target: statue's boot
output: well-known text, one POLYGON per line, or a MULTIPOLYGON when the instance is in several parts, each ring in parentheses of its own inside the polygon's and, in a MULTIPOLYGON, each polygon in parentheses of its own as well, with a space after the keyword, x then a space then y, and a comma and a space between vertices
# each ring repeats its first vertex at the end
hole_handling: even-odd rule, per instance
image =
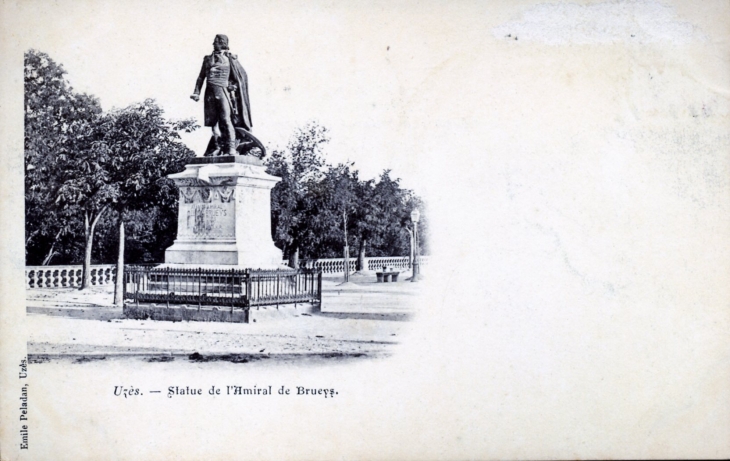
POLYGON ((204 156, 208 157, 209 156, 215 156, 219 155, 220 151, 220 148, 216 139, 215 136, 212 136, 205 151, 204 156))
POLYGON ((217 156, 224 155, 225 145, 222 141, 220 136, 216 136, 212 136, 207 149, 206 150, 205 156, 217 156))
POLYGON ((237 155, 236 146, 236 145, 235 141, 229 141, 225 143, 225 148, 223 156, 224 155, 230 155, 234 156, 237 155))

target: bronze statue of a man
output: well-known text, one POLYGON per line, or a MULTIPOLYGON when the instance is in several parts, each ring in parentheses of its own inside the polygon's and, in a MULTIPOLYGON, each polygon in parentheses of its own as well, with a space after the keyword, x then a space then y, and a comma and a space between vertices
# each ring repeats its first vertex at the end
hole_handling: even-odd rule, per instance
POLYGON ((249 133, 252 126, 248 92, 248 82, 246 73, 234 54, 230 53, 228 46, 228 39, 226 35, 218 34, 215 38, 213 44, 214 52, 210 55, 204 57, 202 67, 191 99, 198 101, 204 80, 208 79, 204 97, 204 124, 213 128, 213 139, 209 145, 205 155, 214 155, 214 151, 222 155, 235 155, 237 146, 236 133, 240 133, 239 139, 244 140, 248 137, 258 145, 261 144, 249 133))

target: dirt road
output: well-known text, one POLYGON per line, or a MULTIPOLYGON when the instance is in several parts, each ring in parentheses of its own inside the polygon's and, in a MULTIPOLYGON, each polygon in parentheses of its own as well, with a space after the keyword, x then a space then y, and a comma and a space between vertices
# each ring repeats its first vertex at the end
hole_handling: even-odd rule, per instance
POLYGON ((373 284, 374 277, 354 276, 351 284, 343 285, 335 277, 323 281, 323 300, 321 312, 312 312, 305 308, 289 306, 268 312, 258 321, 247 324, 211 322, 171 322, 124 319, 120 308, 111 307, 112 287, 95 287, 84 292, 73 289, 37 289, 28 291, 27 306, 29 331, 28 350, 29 358, 35 362, 60 361, 83 362, 124 358, 154 362, 187 361, 199 362, 223 360, 236 363, 260 360, 287 361, 303 358, 336 359, 385 356, 398 344, 400 334, 414 313, 412 305, 418 290, 417 284, 402 282, 387 284, 373 284))

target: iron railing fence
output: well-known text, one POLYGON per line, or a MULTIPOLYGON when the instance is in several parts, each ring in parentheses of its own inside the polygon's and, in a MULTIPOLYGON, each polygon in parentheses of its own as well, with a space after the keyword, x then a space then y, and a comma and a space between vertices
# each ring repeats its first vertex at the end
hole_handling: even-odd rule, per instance
POLYGON ((124 302, 166 304, 183 304, 193 306, 215 306, 246 309, 251 307, 295 303, 321 303, 321 295, 322 271, 317 269, 279 269, 275 270, 184 268, 157 267, 129 265, 124 267, 124 302))

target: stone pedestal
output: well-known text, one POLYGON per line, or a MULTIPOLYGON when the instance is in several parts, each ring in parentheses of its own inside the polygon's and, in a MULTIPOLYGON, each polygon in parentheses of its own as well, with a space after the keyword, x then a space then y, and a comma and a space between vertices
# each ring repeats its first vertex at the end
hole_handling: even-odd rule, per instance
POLYGON ((179 188, 179 206, 177 239, 165 252, 165 265, 222 266, 257 269, 279 268, 282 264, 282 252, 274 245, 271 235, 271 216, 270 193, 280 178, 268 175, 260 161, 246 157, 206 157, 193 159, 183 172, 169 176, 179 188))

